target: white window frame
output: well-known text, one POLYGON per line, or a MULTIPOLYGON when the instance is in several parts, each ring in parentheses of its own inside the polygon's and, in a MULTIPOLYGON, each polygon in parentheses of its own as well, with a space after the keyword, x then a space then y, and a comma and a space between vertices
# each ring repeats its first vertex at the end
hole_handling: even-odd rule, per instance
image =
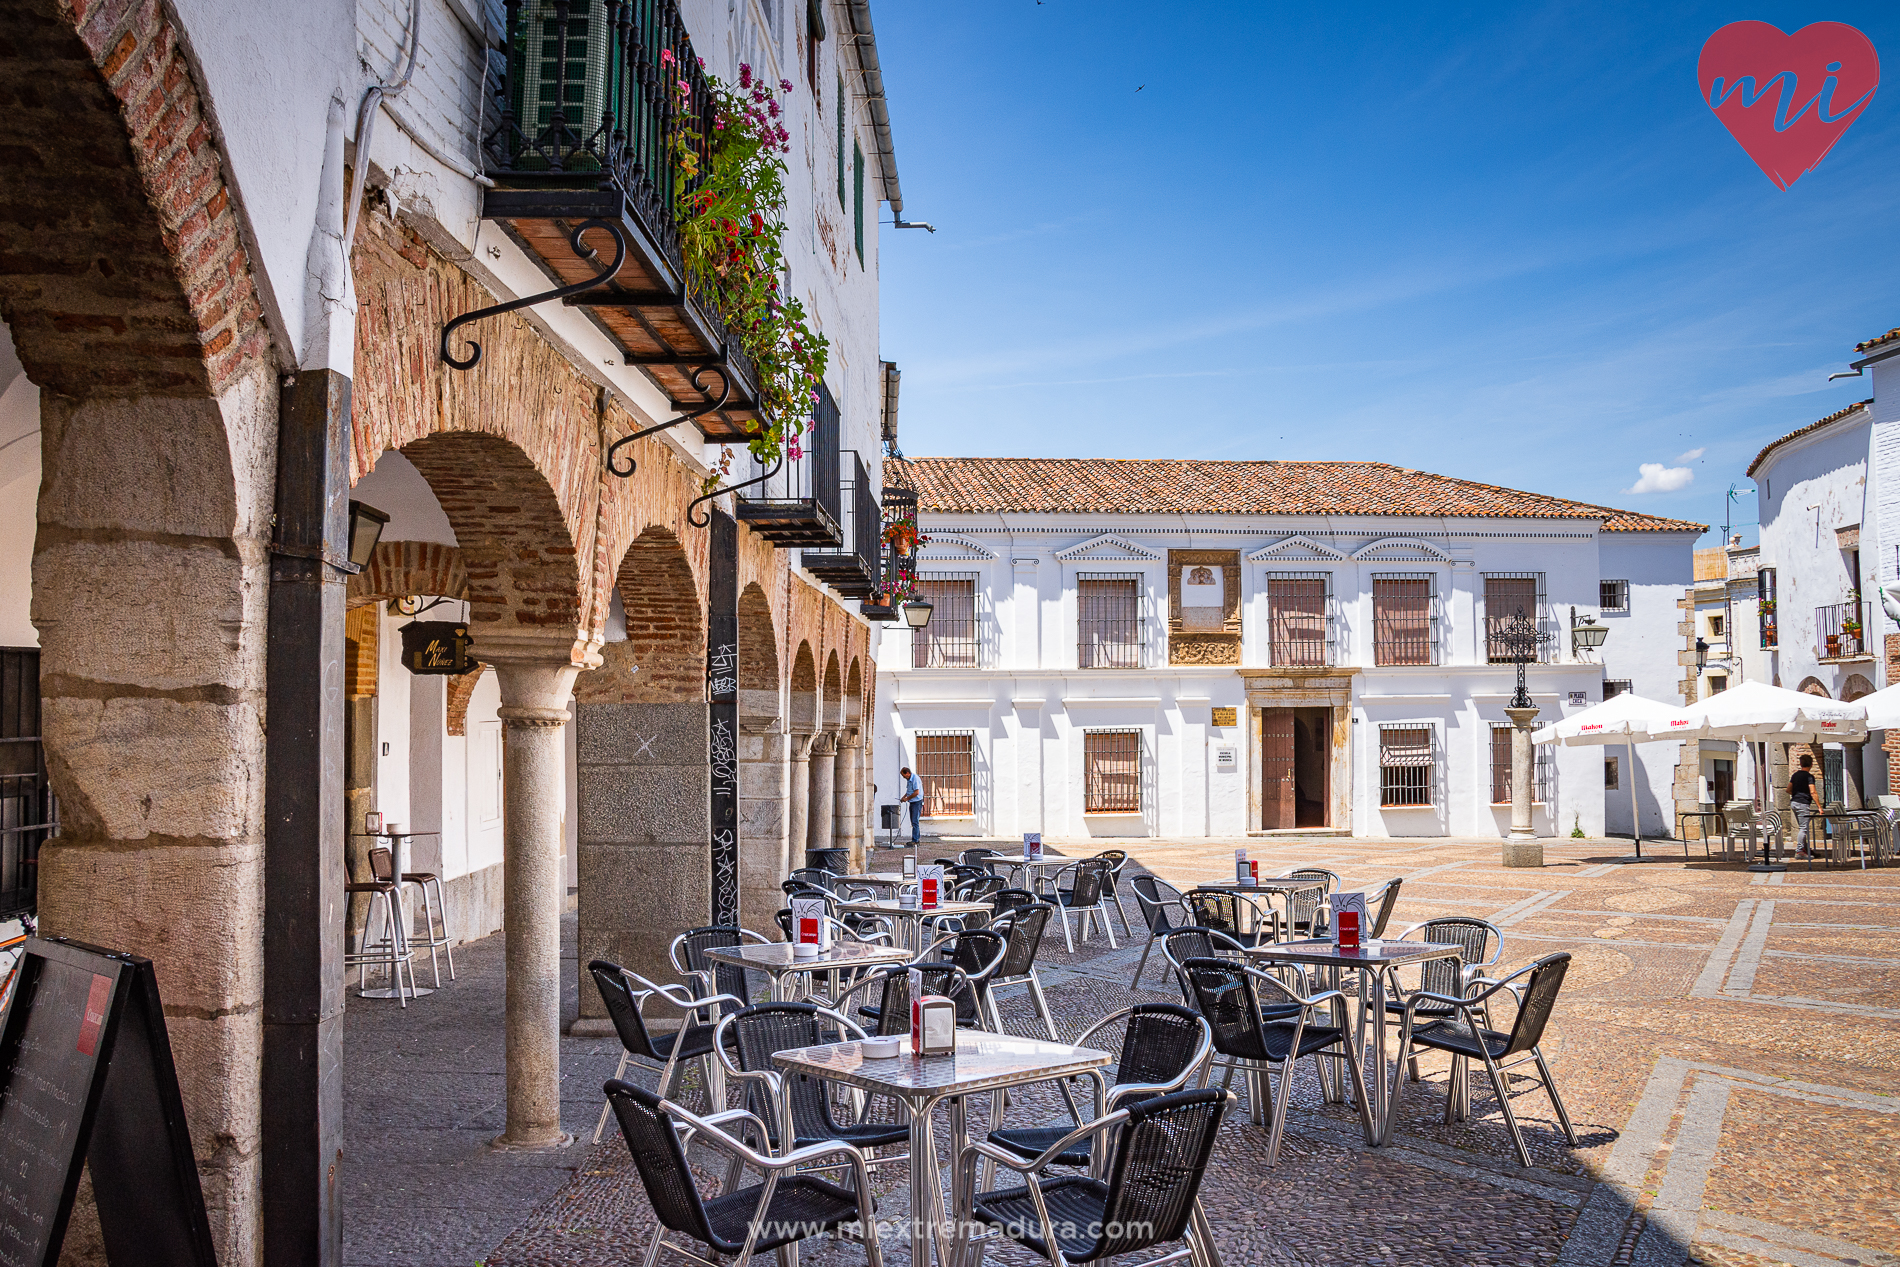
POLYGON ((1605 614, 1628 614, 1630 610, 1630 581, 1626 579, 1601 578, 1599 582, 1599 611, 1605 614), (1602 602, 1604 586, 1615 586, 1620 588, 1616 591, 1620 596, 1620 602, 1615 604, 1602 602))
POLYGON ((1382 810, 1439 809, 1444 784, 1443 773, 1444 750, 1436 720, 1413 720, 1379 723, 1373 755, 1379 797, 1378 808, 1382 810), (1383 736, 1389 731, 1425 731, 1430 751, 1430 760, 1427 766, 1426 801, 1419 803, 1386 803, 1384 769, 1409 767, 1387 767, 1383 760, 1384 747, 1383 736))

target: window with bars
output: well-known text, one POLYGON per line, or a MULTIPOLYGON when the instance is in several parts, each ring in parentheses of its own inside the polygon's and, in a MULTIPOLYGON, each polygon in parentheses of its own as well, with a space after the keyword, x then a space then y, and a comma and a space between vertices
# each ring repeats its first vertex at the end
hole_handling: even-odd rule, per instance
POLYGON ((973 732, 934 732, 915 735, 917 772, 922 790, 922 815, 929 817, 970 817, 974 815, 974 779, 973 732))
POLYGON ((1373 580, 1374 659, 1377 665, 1429 665, 1435 663, 1436 644, 1434 579, 1430 574, 1375 574, 1373 580))
POLYGON ((1268 578, 1270 662, 1274 666, 1297 667, 1323 667, 1330 663, 1329 590, 1330 573, 1271 573, 1268 578))
POLYGON ((1629 581, 1625 579, 1600 580, 1599 585, 1600 596, 1599 606, 1602 612, 1627 612, 1629 608, 1629 581))
POLYGON ((1633 692, 1633 680, 1621 679, 1604 679, 1602 685, 1602 699, 1606 701, 1618 695, 1633 692))
POLYGON ((1085 813, 1137 813, 1141 811, 1142 733, 1135 730, 1085 731, 1084 739, 1085 813))
MULTIPOLYGON (((1494 805, 1510 804, 1512 798, 1511 779, 1512 725, 1493 722, 1490 736, 1491 800, 1494 805)), ((1533 745, 1533 802, 1549 804, 1554 760, 1551 744, 1533 745)))
MULTIPOLYGON (((1514 657, 1504 638, 1505 631, 1521 611, 1534 626, 1540 626, 1543 594, 1543 578, 1541 573, 1485 574, 1484 619, 1487 659, 1491 663, 1514 663, 1514 657)), ((1536 658, 1542 660, 1552 642, 1539 645, 1536 658)))
POLYGON ((1400 723, 1384 725, 1379 728, 1379 748, 1381 803, 1384 807, 1429 806, 1433 804, 1434 777, 1436 762, 1432 727, 1424 725, 1400 723))
POLYGON ((917 583, 917 595, 931 603, 933 609, 928 625, 913 632, 913 668, 979 667, 976 574, 924 574, 917 583))
POLYGON ((1143 622, 1141 615, 1141 578, 1139 574, 1081 574, 1077 579, 1078 661, 1079 668, 1136 669, 1142 667, 1143 622))

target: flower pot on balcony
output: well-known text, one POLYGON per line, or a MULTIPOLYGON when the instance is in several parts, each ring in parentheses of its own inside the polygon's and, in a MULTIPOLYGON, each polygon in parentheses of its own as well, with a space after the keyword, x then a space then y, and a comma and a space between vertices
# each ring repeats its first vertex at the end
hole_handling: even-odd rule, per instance
POLYGON ((1841 653, 1841 637, 1837 635, 1826 635, 1824 641, 1825 657, 1830 658, 1838 657, 1841 653))

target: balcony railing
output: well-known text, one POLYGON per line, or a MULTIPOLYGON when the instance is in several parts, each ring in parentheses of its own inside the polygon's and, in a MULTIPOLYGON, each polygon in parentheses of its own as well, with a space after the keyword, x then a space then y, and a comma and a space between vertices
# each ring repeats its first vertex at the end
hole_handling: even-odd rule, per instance
POLYGON ((847 453, 846 471, 842 499, 842 542, 837 550, 822 552, 807 550, 800 561, 807 570, 847 598, 867 598, 878 588, 882 529, 880 508, 867 471, 859 455, 853 451, 847 453))
POLYGON ((500 222, 560 287, 597 280, 600 284, 562 300, 585 311, 623 349, 625 363, 643 368, 682 410, 712 404, 721 390, 714 376, 693 377, 702 366, 718 365, 728 384, 726 405, 695 420, 709 440, 744 440, 744 424, 756 417, 757 372, 727 331, 725 317, 685 266, 673 212, 674 160, 667 147, 680 122, 677 82, 688 84, 687 108, 701 114, 685 132, 700 152, 699 170, 705 171, 714 102, 675 0, 506 0, 506 60, 493 110, 496 126, 483 138, 485 171, 496 187, 485 191, 483 217, 500 222), (578 253, 573 237, 588 221, 604 221, 625 239, 626 259, 612 278, 599 275, 616 248, 605 228, 590 228, 578 253))
MULTIPOLYGON (((787 457, 770 479, 743 488, 736 496, 737 518, 777 545, 826 550, 836 549, 843 543, 839 437, 840 412, 828 389, 821 384, 812 422, 799 441, 800 457, 787 457)), ((742 479, 758 479, 767 471, 753 459, 742 479)))
POLYGON ((1862 603, 1842 603, 1816 608, 1817 657, 1821 659, 1855 658, 1870 655, 1868 638, 1866 632, 1867 605, 1862 603))
POLYGON ((37 864, 40 846, 58 830, 58 805, 50 786, 42 742, 38 648, 0 648, 0 920, 36 910, 37 864))

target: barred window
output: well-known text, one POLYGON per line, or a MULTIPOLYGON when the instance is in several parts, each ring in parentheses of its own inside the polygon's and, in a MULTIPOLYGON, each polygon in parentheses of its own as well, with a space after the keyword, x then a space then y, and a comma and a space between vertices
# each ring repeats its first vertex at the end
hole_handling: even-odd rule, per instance
POLYGON ((1373 574, 1373 604, 1375 665, 1429 665, 1435 663, 1435 643, 1433 620, 1433 578, 1429 575, 1407 574, 1373 574))
MULTIPOLYGON (((1514 658, 1503 635, 1520 611, 1535 626, 1539 624, 1542 594, 1542 574, 1520 574, 1489 574, 1485 576, 1484 618, 1487 658, 1490 663, 1514 663, 1514 658)), ((1541 644, 1536 658, 1541 659, 1548 644, 1541 644)))
POLYGON ((1270 663, 1275 666, 1302 667, 1323 667, 1329 663, 1328 599, 1329 573, 1286 573, 1269 575, 1268 582, 1270 637, 1270 663))
POLYGON ((1618 695, 1633 692, 1633 680, 1621 679, 1604 679, 1602 686, 1602 700, 1607 701, 1618 695))
POLYGON ((917 587, 918 595, 932 604, 933 610, 927 627, 913 632, 913 668, 978 667, 976 588, 977 577, 973 574, 927 574, 920 578, 917 587))
POLYGON ((1625 612, 1629 610, 1629 581, 1622 579, 1599 581, 1600 594, 1599 607, 1604 612, 1625 612))
POLYGON ((922 815, 932 817, 971 817, 974 813, 972 732, 919 733, 915 738, 917 771, 922 788, 922 815))
MULTIPOLYGON (((1511 779, 1512 725, 1493 722, 1491 729, 1491 800, 1494 805, 1508 804, 1512 801, 1511 779)), ((1551 744, 1533 745, 1533 802, 1549 804, 1554 760, 1551 744)))
POLYGON ((1432 729, 1428 726, 1401 723, 1381 726, 1379 732, 1381 806, 1430 806, 1433 802, 1435 760, 1432 729))
POLYGON ((1141 732, 1132 730, 1114 731, 1087 731, 1084 736, 1085 813, 1132 813, 1141 811, 1141 732))
POLYGON ((1078 626, 1078 665, 1082 668, 1132 669, 1142 667, 1141 578, 1137 575, 1101 574, 1080 574, 1077 583, 1078 626))

